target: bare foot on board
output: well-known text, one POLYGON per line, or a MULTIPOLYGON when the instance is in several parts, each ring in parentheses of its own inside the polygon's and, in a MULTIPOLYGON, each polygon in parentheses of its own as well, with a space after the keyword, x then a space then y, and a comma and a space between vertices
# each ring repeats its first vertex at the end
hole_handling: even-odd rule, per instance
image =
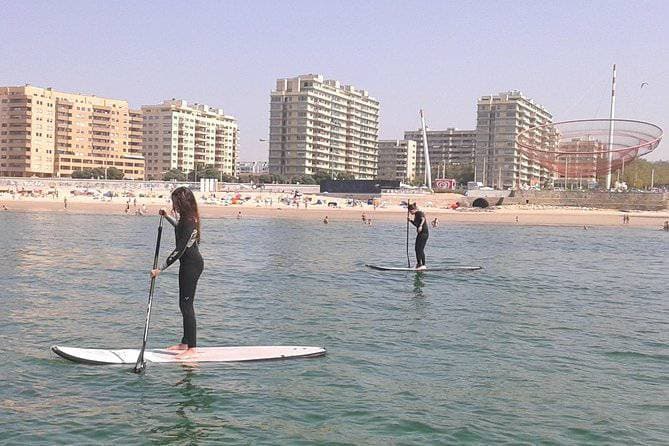
POLYGON ((171 346, 165 349, 168 350, 172 350, 170 351, 179 350, 186 350, 188 349, 188 345, 186 344, 176 344, 178 345, 171 346))
POLYGON ((187 361, 191 359, 197 355, 197 348, 193 347, 194 348, 188 348, 177 355, 176 356, 177 359, 187 361))

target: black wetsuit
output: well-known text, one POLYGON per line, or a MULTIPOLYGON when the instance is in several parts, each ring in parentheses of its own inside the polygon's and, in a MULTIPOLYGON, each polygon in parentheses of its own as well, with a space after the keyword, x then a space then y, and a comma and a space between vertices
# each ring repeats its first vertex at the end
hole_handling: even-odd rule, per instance
POLYGON ((176 261, 180 259, 179 278, 179 305, 183 318, 183 327, 184 333, 181 343, 187 344, 189 348, 196 347, 196 322, 193 304, 198 280, 203 270, 204 264, 203 259, 199 251, 197 238, 198 234, 196 225, 194 221, 181 219, 178 223, 170 217, 166 216, 167 220, 175 227, 176 247, 160 269, 164 270, 176 261))
POLYGON ((429 236, 428 223, 424 214, 422 211, 417 211, 414 215, 414 217, 411 223, 418 228, 422 226, 421 230, 417 234, 415 244, 415 249, 417 262, 417 266, 424 266, 426 263, 424 250, 429 236))

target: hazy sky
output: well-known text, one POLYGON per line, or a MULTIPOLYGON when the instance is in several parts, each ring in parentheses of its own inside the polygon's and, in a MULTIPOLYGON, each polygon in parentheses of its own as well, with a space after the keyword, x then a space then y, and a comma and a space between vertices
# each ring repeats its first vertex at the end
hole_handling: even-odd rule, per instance
MULTIPOLYGON (((652 121, 667 131, 669 124, 669 1, 420 1, 184 1, 59 1, 43 2, 0 0, 0 85, 32 85, 128 100, 135 107, 175 97, 219 107, 237 118, 241 133, 240 152, 242 160, 267 159, 267 145, 258 139, 268 137, 269 95, 278 78, 316 72, 366 90, 381 102, 380 135, 381 139, 402 138, 404 130, 419 128, 418 108, 424 107, 429 128, 474 128, 477 97, 516 88, 545 107, 559 120, 609 116, 611 65, 618 64, 617 117, 652 121)), ((662 143, 648 159, 669 159, 669 141, 662 143)))

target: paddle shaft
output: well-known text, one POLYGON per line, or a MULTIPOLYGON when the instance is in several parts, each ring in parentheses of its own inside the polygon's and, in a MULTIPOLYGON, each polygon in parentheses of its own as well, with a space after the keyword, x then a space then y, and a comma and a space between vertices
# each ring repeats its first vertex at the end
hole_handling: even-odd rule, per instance
MULTIPOLYGON (((143 372, 146 366, 144 359, 144 354, 147 342, 150 317, 152 302, 155 286, 156 278, 152 276, 151 280, 148 301, 144 332, 142 345, 136 364, 133 370, 135 373, 139 373, 143 372)), ((158 262, 163 224, 163 217, 161 214, 158 230, 153 266, 154 271, 158 266, 158 262)))
POLYGON ((406 241, 406 245, 407 263, 407 267, 409 268, 411 267, 410 263, 409 248, 409 214, 410 216, 409 209, 409 199, 407 199, 407 212, 406 241))

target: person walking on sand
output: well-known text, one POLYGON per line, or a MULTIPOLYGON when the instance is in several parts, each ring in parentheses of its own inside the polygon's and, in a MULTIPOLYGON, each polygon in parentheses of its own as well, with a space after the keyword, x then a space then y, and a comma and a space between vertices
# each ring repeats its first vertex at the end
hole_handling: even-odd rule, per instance
POLYGON ((64 197, 64 209, 67 209, 67 197, 64 197))
POLYGON ((416 227, 417 233, 415 244, 415 250, 417 262, 416 267, 417 270, 422 270, 426 269, 426 263, 424 250, 429 236, 428 226, 425 214, 421 211, 420 211, 415 203, 411 203, 408 207, 408 211, 414 218, 408 217, 408 220, 416 227))
POLYGON ((185 187, 178 187, 171 194, 174 214, 178 215, 178 221, 168 215, 165 209, 160 209, 159 214, 175 227, 176 246, 160 268, 151 270, 151 276, 156 277, 163 271, 178 260, 180 261, 179 274, 179 305, 183 321, 183 336, 180 343, 168 348, 168 350, 183 350, 177 357, 186 358, 196 353, 196 319, 193 305, 197 284, 204 267, 204 261, 199 251, 199 247, 201 234, 199 213, 196 200, 191 190, 185 187))

